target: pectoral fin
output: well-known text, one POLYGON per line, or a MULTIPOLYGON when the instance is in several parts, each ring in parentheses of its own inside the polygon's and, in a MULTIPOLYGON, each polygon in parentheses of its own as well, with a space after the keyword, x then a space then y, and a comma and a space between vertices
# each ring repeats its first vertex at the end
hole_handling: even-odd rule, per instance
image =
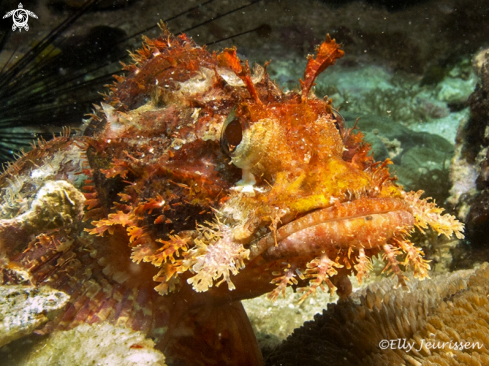
POLYGON ((188 366, 215 365, 240 366, 259 366, 264 364, 263 359, 254 334, 246 313, 240 301, 234 301, 221 304, 200 305, 182 314, 179 321, 174 322, 168 330, 168 337, 162 342, 166 343, 163 350, 168 359, 169 365, 188 366))

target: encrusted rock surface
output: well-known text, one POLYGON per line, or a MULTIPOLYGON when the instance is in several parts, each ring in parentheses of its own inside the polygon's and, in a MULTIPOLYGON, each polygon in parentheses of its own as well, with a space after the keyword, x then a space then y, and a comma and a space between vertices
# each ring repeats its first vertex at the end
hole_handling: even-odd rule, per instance
POLYGON ((489 159, 488 149, 489 143, 489 51, 486 49, 477 54, 474 59, 473 64, 480 79, 476 88, 469 98, 470 112, 470 119, 461 125, 458 132, 456 150, 452 162, 450 177, 453 183, 449 201, 455 208, 460 218, 467 223, 467 238, 474 244, 486 244, 489 231, 489 159))
POLYGON ((71 366, 165 366, 165 356, 159 351, 154 349, 154 341, 145 337, 143 333, 129 329, 115 326, 107 323, 94 325, 84 324, 68 331, 57 331, 45 339, 30 340, 31 342, 20 342, 3 351, 4 355, 0 356, 9 359, 9 366, 35 366, 46 365, 71 366), (28 350, 28 352, 22 352, 22 348, 28 350))
POLYGON ((28 286, 15 285, 13 286, 0 286, 0 347, 14 340, 31 333, 42 324, 49 320, 49 316, 65 306, 68 302, 69 296, 63 292, 55 290, 45 286, 39 288, 28 286))

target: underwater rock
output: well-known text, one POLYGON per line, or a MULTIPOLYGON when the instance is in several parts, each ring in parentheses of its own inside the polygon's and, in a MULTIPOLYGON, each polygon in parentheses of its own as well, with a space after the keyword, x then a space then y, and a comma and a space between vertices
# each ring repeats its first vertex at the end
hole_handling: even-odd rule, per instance
POLYGON ((415 280, 409 281, 409 292, 398 289, 392 290, 392 279, 386 279, 356 293, 349 300, 335 304, 329 304, 328 309, 315 316, 315 320, 304 324, 266 358, 266 364, 287 366, 304 365, 398 365, 402 364, 417 365, 489 365, 489 302, 487 295, 489 288, 489 266, 486 262, 477 270, 466 270, 445 274, 423 282, 415 280), (385 346, 385 341, 393 340, 396 346, 398 339, 413 346, 410 352, 395 346, 385 346), (425 342, 441 343, 442 347, 438 349, 427 346, 425 342))
POLYGON ((63 308, 68 302, 69 296, 63 292, 49 288, 48 286, 37 287, 29 286, 14 285, 10 286, 0 286, 0 346, 5 345, 16 339, 29 334, 48 320, 57 311, 63 308))
MULTIPOLYGON (((4 206, 7 206, 12 212, 15 207, 14 203, 24 202, 22 206, 18 207, 16 216, 12 215, 12 219, 0 219, 0 233, 6 235, 7 227, 15 227, 19 230, 26 230, 28 235, 37 231, 56 228, 72 222, 75 218, 83 213, 83 209, 85 198, 75 187, 66 181, 62 180, 54 181, 47 180, 41 184, 39 189, 36 194, 31 200, 17 192, 13 192, 11 187, 6 188, 5 202, 4 206)), ((29 185, 35 185, 35 180, 30 180, 29 185)), ((22 190, 22 181, 19 185, 19 190, 22 190)))
POLYGON ((42 339, 32 340, 33 344, 15 344, 8 350, 3 352, 9 359, 9 366, 31 366, 46 365, 69 366, 87 366, 91 365, 104 366, 165 366, 165 356, 159 351, 154 349, 155 343, 141 332, 105 323, 92 325, 84 324, 68 331, 58 331, 42 339), (22 347, 30 351, 26 353, 21 351, 22 347))
POLYGON ((450 174, 450 178, 453 183, 449 203, 454 206, 460 218, 467 223, 468 231, 467 239, 474 244, 487 243, 487 238, 489 234, 489 154, 488 150, 489 142, 489 51, 484 49, 475 57, 473 64, 480 78, 476 88, 469 98, 470 112, 470 118, 459 127, 455 154, 452 163, 450 174))
MULTIPOLYGON (((3 188, 6 193, 0 199, 0 257, 0 261, 3 265, 0 268, 4 275, 13 276, 20 275, 23 281, 30 280, 22 272, 17 265, 9 266, 10 257, 19 250, 18 244, 30 237, 68 225, 82 217, 85 199, 84 195, 71 184, 64 180, 51 181, 48 177, 44 182, 38 177, 32 178, 39 169, 33 170, 28 170, 26 174, 19 174, 11 179, 1 176, 0 181, 3 177, 9 184, 3 188)), ((65 253, 74 241, 64 240, 55 244, 56 250, 65 253)), ((57 164, 48 164, 48 170, 52 169, 57 164)), ((67 164, 62 168, 65 169, 71 164, 67 164)), ((0 284, 6 281, 0 279, 0 284)))
POLYGON ((380 117, 373 115, 360 115, 350 112, 341 112, 346 121, 348 128, 353 126, 357 117, 360 117, 357 125, 362 132, 366 131, 380 137, 384 141, 383 144, 389 152, 387 156, 379 154, 377 150, 373 149, 375 159, 390 158, 395 163, 400 163, 403 154, 415 147, 426 147, 431 148, 448 155, 452 154, 454 148, 452 144, 444 138, 438 135, 425 132, 421 132, 413 131, 400 123, 393 121, 390 118, 380 117), (391 154, 392 148, 389 147, 388 141, 393 142, 398 140, 400 149, 398 153, 391 154))
MULTIPOLYGON (((438 202, 444 202, 448 196, 450 187, 448 179, 449 169, 449 163, 454 151, 454 146, 448 141, 439 135, 411 130, 403 125, 388 118, 369 115, 360 115, 357 125, 365 136, 365 140, 371 145, 374 158, 379 161, 389 158, 395 164, 389 165, 389 171, 398 177, 398 183, 402 185, 405 190, 413 190, 424 189, 426 197, 432 197, 438 202)), ((358 114, 344 111, 343 116, 346 120, 346 125, 352 127, 358 114)))
POLYGON ((429 196, 435 198, 437 202, 444 202, 448 194, 449 187, 448 176, 448 165, 453 151, 441 151, 430 146, 416 146, 403 154, 400 166, 395 171, 400 180, 401 184, 405 185, 409 189, 416 187, 431 187, 424 192, 429 196))
POLYGON ((473 79, 465 80, 461 78, 450 77, 446 77, 443 83, 439 87, 437 98, 438 100, 443 101, 449 104, 458 103, 465 103, 468 96, 472 93, 474 85, 473 79))

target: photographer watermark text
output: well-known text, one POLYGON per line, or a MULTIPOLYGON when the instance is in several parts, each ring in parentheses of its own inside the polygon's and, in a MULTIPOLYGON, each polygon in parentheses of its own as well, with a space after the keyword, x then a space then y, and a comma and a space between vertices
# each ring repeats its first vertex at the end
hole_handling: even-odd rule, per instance
POLYGON ((404 350, 409 353, 413 349, 419 352, 422 349, 427 349, 432 350, 439 349, 452 350, 477 349, 481 349, 483 345, 479 342, 446 342, 434 340, 428 340, 422 339, 420 344, 416 342, 408 340, 404 338, 399 338, 397 339, 391 339, 393 340, 384 339, 379 342, 379 348, 383 350, 390 349, 397 350, 395 349, 404 350))

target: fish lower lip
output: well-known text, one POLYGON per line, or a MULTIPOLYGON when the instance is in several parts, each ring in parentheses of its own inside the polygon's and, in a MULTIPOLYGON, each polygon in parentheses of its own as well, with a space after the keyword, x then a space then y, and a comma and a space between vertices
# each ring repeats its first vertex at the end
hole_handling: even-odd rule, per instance
POLYGON ((250 259, 260 254, 271 260, 283 258, 316 254, 331 249, 337 250, 341 248, 366 249, 382 245, 396 234, 414 225, 414 219, 410 207, 404 200, 393 198, 365 198, 322 209, 312 212, 279 228, 275 236, 270 235, 251 246, 250 259))

